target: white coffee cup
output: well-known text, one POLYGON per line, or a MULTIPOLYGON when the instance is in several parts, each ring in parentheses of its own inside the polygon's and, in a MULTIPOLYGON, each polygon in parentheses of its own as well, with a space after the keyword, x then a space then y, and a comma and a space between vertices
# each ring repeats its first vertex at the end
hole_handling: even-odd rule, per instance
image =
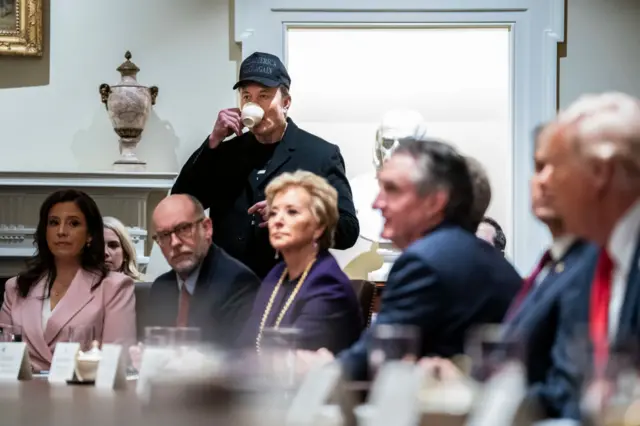
POLYGON ((250 129, 259 124, 262 119, 264 115, 264 110, 258 105, 254 103, 250 102, 245 104, 241 112, 241 120, 244 126, 250 129))

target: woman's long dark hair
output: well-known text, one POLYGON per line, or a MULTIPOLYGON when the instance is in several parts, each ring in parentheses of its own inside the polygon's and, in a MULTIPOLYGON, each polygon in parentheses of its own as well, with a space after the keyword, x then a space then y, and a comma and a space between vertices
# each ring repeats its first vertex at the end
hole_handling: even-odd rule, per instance
POLYGON ((105 249, 103 223, 102 216, 94 200, 84 192, 72 189, 57 191, 48 196, 40 208, 39 219, 34 238, 34 244, 36 248, 36 253, 28 262, 26 271, 17 276, 17 290, 19 295, 25 299, 31 289, 42 278, 47 277, 47 295, 56 277, 55 259, 47 243, 47 230, 50 210, 56 204, 68 202, 73 202, 82 212, 85 217, 88 234, 91 238, 91 243, 83 248, 81 255, 81 267, 85 270, 95 273, 100 277, 97 287, 108 274, 108 269, 105 263, 105 249))

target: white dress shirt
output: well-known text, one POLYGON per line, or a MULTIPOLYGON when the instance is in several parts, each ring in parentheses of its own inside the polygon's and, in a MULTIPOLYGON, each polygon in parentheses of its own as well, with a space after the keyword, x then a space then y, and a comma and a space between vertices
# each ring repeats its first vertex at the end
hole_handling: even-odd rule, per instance
POLYGON ((53 313, 53 311, 51 308, 51 302, 50 297, 46 297, 43 301, 42 316, 42 330, 44 331, 46 328, 47 324, 53 313))
POLYGON ((617 331, 626 291, 629 273, 634 264, 638 260, 633 258, 636 247, 640 230, 640 200, 638 200, 624 215, 616 224, 607 245, 609 255, 614 263, 612 278, 611 299, 610 297, 608 316, 608 326, 609 340, 613 341, 617 331))
POLYGON ((185 286, 187 291, 190 296, 193 296, 198 278, 200 273, 201 264, 188 275, 186 280, 182 279, 179 274, 176 273, 177 280, 178 286, 179 291, 182 291, 182 287, 185 286))

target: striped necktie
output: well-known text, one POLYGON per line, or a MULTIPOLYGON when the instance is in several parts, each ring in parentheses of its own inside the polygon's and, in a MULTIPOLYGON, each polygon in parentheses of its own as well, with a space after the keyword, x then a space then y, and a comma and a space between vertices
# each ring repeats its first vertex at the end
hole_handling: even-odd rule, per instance
POLYGON ((188 323, 189 313, 189 304, 191 295, 189 293, 187 289, 186 283, 183 283, 181 287, 181 291, 179 299, 179 305, 177 319, 177 327, 187 327, 188 323))

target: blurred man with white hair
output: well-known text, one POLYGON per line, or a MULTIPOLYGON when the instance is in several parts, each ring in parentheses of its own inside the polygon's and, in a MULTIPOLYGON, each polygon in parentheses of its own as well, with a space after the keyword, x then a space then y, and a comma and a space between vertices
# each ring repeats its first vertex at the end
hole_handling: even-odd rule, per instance
POLYGON ((567 232, 594 242, 600 249, 592 255, 591 264, 578 279, 583 282, 565 294, 554 356, 557 372, 557 391, 563 395, 565 403, 561 410, 565 417, 579 418, 578 396, 579 388, 591 370, 595 379, 603 378, 615 354, 623 353, 640 343, 640 282, 639 259, 640 207, 640 101, 620 92, 599 95, 588 95, 582 97, 559 115, 541 134, 538 154, 545 167, 539 172, 540 180, 554 193, 554 206, 562 218, 567 232), (589 341, 586 348, 578 343, 589 341))

